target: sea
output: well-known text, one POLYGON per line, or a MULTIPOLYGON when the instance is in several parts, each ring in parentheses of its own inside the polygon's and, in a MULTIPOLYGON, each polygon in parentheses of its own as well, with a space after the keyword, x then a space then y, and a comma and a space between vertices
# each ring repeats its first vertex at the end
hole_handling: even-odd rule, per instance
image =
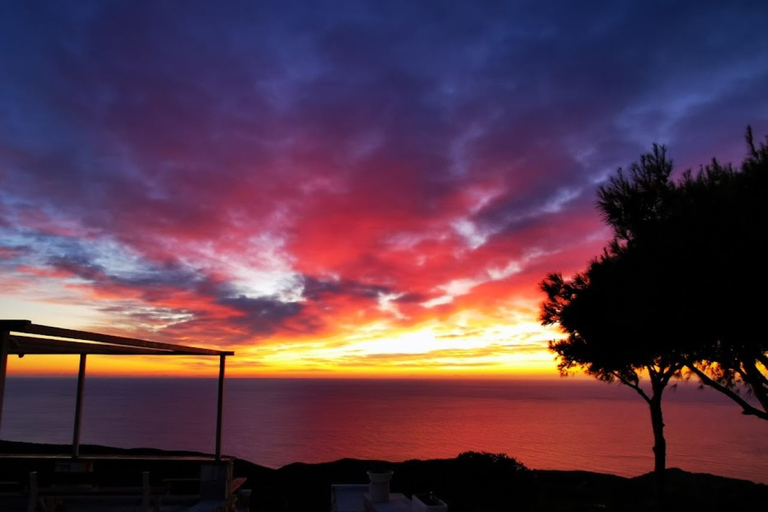
MULTIPOLYGON (((348 458, 385 460, 395 462, 413 459, 452 458, 465 451, 504 453, 532 469, 583 470, 633 477, 653 471, 652 434, 648 406, 633 390, 620 385, 575 378, 480 380, 264 379, 227 378, 225 385, 222 452, 274 469, 295 462, 316 463, 348 458)), ((183 378, 117 378, 89 377, 85 380, 81 443, 131 448, 145 447, 214 453, 218 380, 183 378)), ((748 480, 768 484, 768 422, 741 414, 738 406, 712 390, 687 382, 668 389, 663 397, 669 467, 748 480)), ((0 433, 4 440, 64 444, 72 443, 77 378, 8 377, 0 433)))

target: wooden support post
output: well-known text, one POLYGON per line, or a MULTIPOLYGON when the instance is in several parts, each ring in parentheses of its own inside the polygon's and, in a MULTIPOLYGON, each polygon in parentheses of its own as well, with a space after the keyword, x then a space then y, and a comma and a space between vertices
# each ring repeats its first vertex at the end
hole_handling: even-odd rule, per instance
POLYGON ((150 512, 150 488, 149 471, 143 471, 142 476, 142 502, 143 512, 150 512))
POLYGON ((36 471, 32 471, 29 475, 29 495, 27 507, 27 512, 35 512, 38 507, 38 480, 36 471))
POLYGON ((10 335, 9 331, 4 331, 1 333, 0 344, 0 424, 1 426, 5 390, 5 386, 7 370, 7 365, 8 353, 10 350, 10 335))
POLYGON ((81 422, 83 399, 85 373, 86 369, 86 354, 81 354, 80 359, 77 390, 76 405, 72 446, 72 458, 76 460, 79 456, 81 422))
POLYGON ((225 363, 226 356, 222 354, 220 357, 219 378, 218 383, 218 394, 217 413, 216 434, 215 457, 218 462, 221 458, 221 448, 222 426, 223 405, 224 387, 225 363))

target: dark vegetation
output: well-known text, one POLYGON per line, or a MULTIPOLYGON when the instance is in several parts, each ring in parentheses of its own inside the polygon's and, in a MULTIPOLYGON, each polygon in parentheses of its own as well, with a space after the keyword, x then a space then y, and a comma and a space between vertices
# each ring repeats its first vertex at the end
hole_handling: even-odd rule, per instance
MULTIPOLYGON (((534 511, 538 512, 645 511, 654 509, 653 482, 649 475, 631 478, 581 471, 553 471, 531 470, 508 455, 477 452, 466 452, 453 459, 396 462, 345 459, 321 464, 291 464, 278 469, 265 468, 244 460, 236 460, 235 475, 248 477, 245 487, 252 490, 251 511, 278 512, 331 511, 331 484, 367 484, 367 471, 376 464, 384 465, 394 471, 390 489, 410 497, 415 493, 431 492, 447 504, 450 512, 534 511)), ((683 510, 694 509, 700 512, 745 509, 768 501, 768 486, 747 481, 669 469, 665 471, 668 482, 668 503, 683 510)), ((7 453, 67 453, 69 446, 0 442, 0 451, 7 453)), ((203 455, 191 452, 167 452, 151 449, 133 449, 129 450, 83 445, 83 454, 184 455, 203 455)), ((5 478, 15 468, 3 467, 0 471, 5 478)))
POLYGON ((664 496, 666 459, 662 396, 672 380, 692 377, 731 398, 748 415, 768 421, 768 340, 758 316, 763 309, 766 295, 760 290, 765 263, 764 250, 768 228, 768 146, 756 145, 749 127, 747 131, 747 156, 739 169, 714 160, 695 174, 687 170, 677 180, 673 179, 674 165, 663 146, 655 146, 626 172, 621 169, 598 192, 597 208, 614 235, 602 254, 589 263, 586 270, 566 279, 559 273, 550 274, 540 285, 547 296, 541 307, 542 324, 558 324, 568 337, 550 342, 549 348, 558 355, 561 374, 577 368, 605 382, 617 381, 635 390, 649 406, 654 442, 657 501, 670 503, 664 496))

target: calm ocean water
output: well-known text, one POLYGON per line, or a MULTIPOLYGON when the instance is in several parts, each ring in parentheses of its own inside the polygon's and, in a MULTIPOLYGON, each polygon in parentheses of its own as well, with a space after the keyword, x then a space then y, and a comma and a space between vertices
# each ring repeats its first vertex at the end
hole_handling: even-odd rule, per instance
MULTIPOLYGON (((653 470, 651 427, 647 407, 632 389, 585 380, 565 379, 542 381, 390 380, 227 379, 226 386, 223 452, 274 468, 293 462, 325 462, 347 457, 400 461, 410 459, 447 458, 468 450, 507 453, 533 469, 578 469, 634 476, 653 470)), ((95 377, 86 379, 82 443, 214 452, 216 381, 212 379, 120 379, 95 377)), ((665 395, 665 419, 667 427, 668 466, 768 483, 768 423, 741 415, 737 407, 714 392, 682 384, 665 395)), ((0 437, 15 441, 71 443, 76 378, 27 378, 15 377, 8 380, 0 437)))

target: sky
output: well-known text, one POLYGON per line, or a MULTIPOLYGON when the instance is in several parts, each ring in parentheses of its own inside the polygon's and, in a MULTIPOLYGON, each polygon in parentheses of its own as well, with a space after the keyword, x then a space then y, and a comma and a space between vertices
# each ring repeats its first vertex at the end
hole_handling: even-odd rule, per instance
MULTIPOLYGON (((746 154, 745 129, 750 124, 760 140, 768 133, 768 2, 376 1, 57 1, 7 0, 0 3, 0 318, 28 319, 36 323, 231 350, 227 374, 238 376, 514 377, 559 375, 546 342, 562 336, 556 328, 539 325, 540 282, 549 272, 575 273, 602 250, 611 235, 595 208, 597 186, 657 143, 667 145, 679 171, 709 163, 713 157, 738 164, 746 154)), ((109 375, 215 375, 218 361, 200 359, 91 357, 91 372, 109 375)), ((11 374, 76 374, 76 357, 31 357, 9 360, 11 374)))

